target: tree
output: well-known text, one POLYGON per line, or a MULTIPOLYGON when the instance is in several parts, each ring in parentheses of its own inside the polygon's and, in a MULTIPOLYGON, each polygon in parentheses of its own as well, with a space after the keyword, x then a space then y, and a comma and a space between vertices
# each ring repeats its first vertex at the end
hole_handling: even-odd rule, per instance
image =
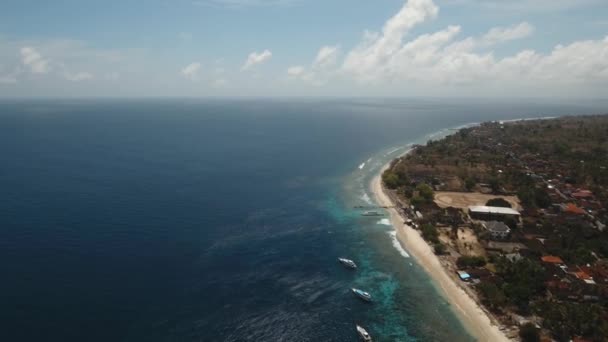
POLYGON ((399 177, 394 173, 388 170, 383 173, 382 178, 383 181, 386 186, 390 189, 396 189, 399 185, 399 177))
POLYGON ((505 306, 507 302, 507 299, 503 291, 493 283, 485 282, 479 283, 478 289, 484 298, 484 303, 494 310, 499 309, 505 306))
POLYGON ((486 206, 498 207, 511 208, 512 208, 512 206, 509 202, 502 198, 493 198, 489 200, 488 200, 486 204, 486 206))
POLYGON ((502 289, 507 297, 513 304, 517 305, 520 310, 524 312, 528 311, 528 306, 531 299, 535 296, 541 295, 544 290, 544 269, 539 263, 528 259, 522 259, 513 263, 505 258, 500 258, 496 264, 498 274, 503 278, 504 282, 502 289))
POLYGON ((465 188, 469 191, 470 191, 475 187, 476 183, 475 179, 469 177, 465 179, 465 188))
POLYGON ((417 208, 422 205, 426 203, 425 199, 418 195, 414 195, 410 200, 411 205, 412 205, 417 208))
POLYGON ((498 178, 494 177, 493 177, 489 179, 489 184, 492 191, 492 192, 496 194, 497 193, 500 191, 500 182, 498 178))
POLYGON ((482 256, 462 256, 457 259, 457 266, 460 268, 479 267, 483 267, 486 263, 486 259, 482 256))
POLYGON ((443 244, 439 242, 434 245, 434 251, 436 255, 442 255, 446 253, 446 246, 443 244))
POLYGON ((520 329, 519 334, 520 337, 522 342, 540 342, 540 338, 539 329, 535 328, 537 327, 531 323, 527 323, 523 325, 522 325, 520 329))
POLYGON ((427 223, 427 224, 422 225, 421 229, 422 231, 422 235, 425 240, 435 243, 439 243, 439 239, 438 238, 439 234, 435 226, 432 225, 427 223))
POLYGON ((425 203, 430 203, 432 202, 434 198, 434 194, 433 190, 430 186, 425 183, 420 183, 416 188, 420 197, 421 197, 427 202, 425 203))

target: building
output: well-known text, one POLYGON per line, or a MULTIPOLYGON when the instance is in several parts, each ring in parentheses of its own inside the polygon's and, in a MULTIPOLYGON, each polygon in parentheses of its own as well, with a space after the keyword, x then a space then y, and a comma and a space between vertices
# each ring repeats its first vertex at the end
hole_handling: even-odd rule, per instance
POLYGON ((491 237, 495 239, 503 239, 507 238, 511 230, 508 226, 501 222, 495 221, 491 221, 489 222, 484 222, 483 224, 484 228, 488 231, 491 237))
POLYGON ((564 264, 564 262, 560 257, 551 255, 546 255, 541 257, 542 262, 551 264, 562 265, 564 264))
POLYGON ((466 271, 461 271, 460 269, 457 273, 459 277, 462 281, 470 281, 471 277, 466 271))
POLYGON ((469 206, 469 214, 471 218, 480 220, 489 221, 503 221, 508 218, 518 219, 520 215, 519 212, 511 208, 500 207, 482 206, 469 206))
POLYGON ((574 215, 582 215, 586 214, 585 210, 577 206, 577 205, 573 203, 569 203, 562 206, 562 208, 563 212, 574 215))

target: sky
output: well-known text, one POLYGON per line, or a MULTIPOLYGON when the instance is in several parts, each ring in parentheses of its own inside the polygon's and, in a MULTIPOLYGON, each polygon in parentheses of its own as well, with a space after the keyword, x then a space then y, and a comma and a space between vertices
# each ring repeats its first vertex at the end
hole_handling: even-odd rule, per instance
POLYGON ((3 0, 0 13, 0 97, 295 97, 299 96, 410 97, 479 97, 608 98, 608 0, 214 0, 57 0, 51 1, 3 0))

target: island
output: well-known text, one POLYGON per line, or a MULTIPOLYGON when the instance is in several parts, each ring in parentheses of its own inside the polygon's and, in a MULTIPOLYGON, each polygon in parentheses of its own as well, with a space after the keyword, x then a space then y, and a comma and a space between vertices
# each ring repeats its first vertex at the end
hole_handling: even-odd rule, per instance
POLYGON ((429 141, 423 146, 414 146, 409 153, 392 161, 372 183, 372 190, 379 204, 392 207, 389 212, 400 242, 429 274, 444 293, 465 325, 477 339, 487 341, 521 340, 526 341, 608 341, 608 335, 608 136, 608 115, 575 116, 538 120, 495 121, 461 129, 438 141, 429 141))

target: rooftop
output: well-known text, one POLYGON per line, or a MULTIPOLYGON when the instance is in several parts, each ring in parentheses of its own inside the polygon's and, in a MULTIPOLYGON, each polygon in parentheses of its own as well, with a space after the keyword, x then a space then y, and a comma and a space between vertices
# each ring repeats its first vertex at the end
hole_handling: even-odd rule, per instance
POLYGON ((484 223, 485 228, 490 231, 493 232, 508 232, 511 230, 508 226, 501 222, 495 221, 492 221, 484 223))
POLYGON ((580 215, 585 214, 585 211, 581 208, 572 203, 568 203, 564 210, 565 212, 580 215))
POLYGON ((510 215, 515 215, 519 216, 520 214, 519 212, 511 208, 500 207, 482 206, 469 206, 469 211, 477 213, 495 214, 510 215))
POLYGON ((562 264, 564 263, 562 259, 561 258, 557 256, 548 255, 546 256, 541 257, 541 259, 543 262, 557 264, 562 264))

